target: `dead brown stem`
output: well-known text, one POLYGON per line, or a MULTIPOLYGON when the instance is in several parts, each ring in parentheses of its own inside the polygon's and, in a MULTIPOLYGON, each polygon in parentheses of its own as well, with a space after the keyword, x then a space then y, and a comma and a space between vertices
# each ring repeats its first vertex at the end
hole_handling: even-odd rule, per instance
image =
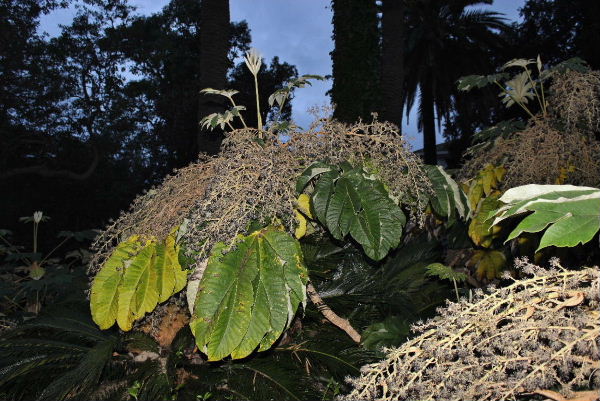
POLYGON ((311 301, 323 315, 326 319, 339 328, 345 332, 351 337, 353 341, 360 343, 361 337, 359 333, 353 328, 348 320, 340 317, 328 306, 324 302, 312 284, 308 282, 307 289, 307 293, 311 301))

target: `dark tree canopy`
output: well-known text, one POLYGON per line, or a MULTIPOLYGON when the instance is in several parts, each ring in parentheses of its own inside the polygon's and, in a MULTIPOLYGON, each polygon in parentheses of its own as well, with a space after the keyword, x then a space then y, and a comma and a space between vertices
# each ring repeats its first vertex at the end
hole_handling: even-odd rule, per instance
MULTIPOLYGON (((0 4, 2 31, 2 53, 0 60, 0 187, 9 189, 0 201, 2 228, 15 228, 19 217, 40 209, 52 217, 56 227, 81 229, 100 226, 126 206, 135 194, 159 181, 174 168, 180 168, 195 160, 201 151, 214 152, 222 132, 208 132, 199 137, 199 105, 203 99, 199 92, 206 84, 201 80, 202 62, 202 32, 199 0, 173 0, 160 12, 147 16, 137 15, 127 0, 85 1, 71 23, 62 28, 59 36, 48 38, 37 33, 40 16, 68 3, 56 1, 4 0, 0 4)), ((251 81, 235 64, 251 44, 250 32, 245 21, 230 23, 227 19, 224 68, 222 81, 209 83, 218 89, 250 87, 251 81)), ((285 81, 297 75, 295 67, 275 60, 261 72, 261 97, 266 105, 267 96, 285 81)), ((242 92, 237 102, 251 108, 253 101, 242 92)), ((292 109, 289 105, 284 112, 289 115, 292 109)))
POLYGON ((502 43, 496 31, 506 28, 500 15, 495 12, 467 9, 468 6, 475 6, 491 2, 477 1, 415 0, 407 3, 407 24, 405 64, 406 83, 405 102, 407 113, 411 109, 419 92, 419 118, 418 125, 424 136, 424 156, 426 164, 436 164, 436 135, 435 130, 436 118, 439 126, 442 118, 448 118, 452 109, 452 97, 455 92, 455 84, 457 79, 464 75, 476 73, 486 66, 491 53, 497 50, 502 43))
POLYGON ((575 56, 585 59, 593 69, 600 69, 600 56, 597 41, 600 30, 600 5, 599 1, 579 0, 528 0, 520 11, 523 22, 519 27, 519 38, 520 42, 518 48, 521 53, 527 53, 527 57, 533 57, 540 53, 545 63, 554 64, 575 56))

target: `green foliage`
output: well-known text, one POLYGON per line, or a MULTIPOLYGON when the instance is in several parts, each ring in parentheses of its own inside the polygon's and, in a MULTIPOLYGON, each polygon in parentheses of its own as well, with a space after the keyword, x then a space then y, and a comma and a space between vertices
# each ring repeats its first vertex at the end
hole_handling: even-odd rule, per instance
POLYGON ((367 349, 374 351, 378 351, 377 355, 382 358, 385 354, 381 350, 385 347, 389 348, 399 345, 406 340, 410 333, 410 324, 406 320, 396 316, 389 316, 382 322, 375 323, 367 327, 362 334, 362 345, 367 349))
POLYGON ((298 88, 302 88, 308 85, 311 86, 312 84, 309 80, 317 80, 321 81, 325 79, 325 78, 319 75, 303 75, 291 80, 285 84, 283 88, 277 90, 269 96, 268 101, 269 106, 273 107, 276 104, 279 109, 282 110, 286 102, 292 94, 294 89, 298 88))
POLYGON ((46 243, 40 243, 39 236, 39 224, 49 219, 41 212, 37 212, 32 215, 19 220, 28 223, 33 223, 33 243, 25 246, 15 244, 12 231, 6 230, 0 230, 0 296, 0 304, 3 316, 19 321, 37 315, 47 306, 59 300, 78 300, 82 298, 84 289, 87 288, 88 279, 85 274, 85 267, 89 258, 89 251, 84 248, 87 241, 97 235, 95 231, 69 232, 63 231, 58 234, 60 241, 48 252, 40 252, 46 243), (68 246, 71 250, 60 255, 57 251, 68 246), (82 248, 73 248, 73 240, 77 241, 82 248))
POLYGON ((360 244, 367 255, 374 260, 382 260, 390 250, 398 246, 402 233, 402 229, 406 222, 406 217, 398 205, 391 199, 383 184, 374 176, 370 175, 361 167, 353 168, 348 164, 341 167, 332 166, 317 162, 306 169, 297 181, 297 191, 303 191, 309 182, 314 181, 314 188, 311 195, 312 204, 316 217, 329 231, 334 238, 340 240, 349 235, 360 244))
POLYGON ((238 238, 233 249, 222 243, 216 245, 213 249, 199 287, 195 304, 193 318, 190 325, 199 347, 208 357, 210 361, 220 360, 230 355, 234 359, 245 358, 257 348, 261 351, 268 349, 289 325, 299 305, 306 302, 305 286, 308 278, 299 243, 285 232, 273 225, 246 236, 238 238))
POLYGON ((439 263, 433 263, 426 267, 428 277, 429 276, 434 276, 444 280, 451 280, 455 281, 460 282, 466 281, 467 277, 465 273, 458 272, 454 270, 450 267, 439 263))
POLYGON ((535 233, 545 230, 537 250, 550 246, 565 247, 572 247, 589 242, 600 230, 600 189, 567 185, 541 185, 531 184, 507 190, 499 199, 504 205, 495 210, 493 224, 497 224, 508 218, 529 213, 508 236, 507 241, 515 238, 524 232, 535 233))
POLYGON ((480 89, 488 85, 508 78, 510 74, 506 73, 496 73, 498 74, 482 75, 470 75, 462 77, 457 81, 457 88, 462 91, 469 91, 475 88, 480 89))
POLYGON ((471 155, 491 148, 497 139, 503 138, 507 138, 512 134, 513 134, 526 128, 526 124, 522 121, 514 119, 508 119, 510 120, 502 121, 493 126, 487 127, 477 132, 473 136, 473 141, 474 145, 470 147, 466 150, 466 155, 471 155))
POLYGON ((490 213, 496 210, 500 204, 499 195, 495 194, 484 198, 478 203, 476 214, 471 221, 468 228, 468 233, 475 245, 487 248, 491 246, 494 239, 498 237, 499 233, 499 227, 494 227, 489 218, 490 213))
POLYGON ((0 340, 0 396, 6 396, 12 400, 44 400, 51 401, 95 399, 104 399, 98 396, 93 396, 101 380, 111 380, 113 374, 125 374, 113 358, 113 352, 119 348, 120 339, 112 333, 99 330, 90 319, 87 310, 77 305, 64 305, 59 309, 46 313, 41 317, 28 322, 11 331, 5 332, 0 340))
POLYGON ((470 213, 470 207, 465 194, 455 181, 444 171, 443 167, 439 166, 425 165, 426 172, 433 185, 434 195, 430 198, 430 203, 433 209, 439 216, 453 220, 456 218, 456 212, 461 219, 465 219, 470 213))
POLYGON ((480 280, 485 278, 491 280, 499 277, 507 262, 506 257, 502 251, 486 249, 478 249, 473 252, 473 254, 467 263, 470 266, 475 269, 476 275, 480 280))
POLYGON ((582 59, 576 58, 569 59, 549 68, 544 68, 539 55, 536 60, 520 59, 514 59, 504 64, 500 70, 506 70, 514 67, 518 68, 522 71, 512 76, 505 72, 488 75, 471 75, 460 78, 457 82, 457 86, 460 91, 469 91, 474 88, 482 88, 490 84, 495 84, 501 91, 499 96, 507 108, 517 104, 527 113, 529 117, 535 117, 531 108, 527 106, 530 100, 536 100, 539 106, 541 113, 545 116, 548 112, 548 105, 545 94, 544 83, 558 73, 563 73, 568 70, 583 72, 589 70, 582 59), (529 68, 530 65, 535 65, 537 72, 537 78, 534 79, 532 69, 529 68))
MULTIPOLYGON (((201 91, 202 94, 217 95, 226 97, 230 102, 233 107, 221 113, 213 113, 201 119, 200 124, 203 128, 209 128, 212 130, 219 126, 222 131, 226 127, 233 129, 234 118, 239 118, 245 128, 249 128, 240 112, 246 110, 246 106, 237 105, 233 99, 233 95, 240 93, 235 90, 219 90, 210 88, 206 88, 201 91)), ((298 77, 294 77, 285 83, 268 97, 268 104, 272 109, 276 104, 278 111, 274 124, 279 130, 285 131, 289 127, 290 123, 281 119, 286 103, 296 88, 301 88, 311 84, 310 80, 324 80, 324 77, 317 75, 303 75, 298 77)), ((260 54, 254 48, 247 52, 244 62, 248 69, 251 73, 255 82, 255 98, 257 113, 257 127, 260 131, 263 127, 262 120, 262 113, 260 109, 260 97, 258 84, 262 61, 260 54)))
POLYGON ((112 326, 116 321, 121 329, 125 331, 131 330, 133 322, 141 318, 147 313, 152 311, 159 302, 163 302, 184 288, 187 280, 187 273, 182 268, 179 262, 180 247, 175 243, 175 231, 163 241, 145 240, 137 236, 133 236, 119 244, 104 264, 94 279, 91 289, 90 304, 93 319, 101 329, 106 329, 112 326))

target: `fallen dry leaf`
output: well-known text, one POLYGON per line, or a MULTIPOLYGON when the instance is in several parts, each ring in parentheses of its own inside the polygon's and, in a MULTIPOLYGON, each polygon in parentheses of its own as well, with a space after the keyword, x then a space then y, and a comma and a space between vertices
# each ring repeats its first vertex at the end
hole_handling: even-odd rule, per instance
POLYGON ((555 311, 557 311, 565 307, 570 307, 579 305, 584 301, 585 297, 583 292, 574 292, 572 296, 559 304, 555 307, 555 311))
POLYGON ((552 400, 557 401, 594 401, 598 400, 599 396, 598 391, 587 391, 575 392, 575 398, 567 398, 563 396, 559 393, 554 391, 548 390, 542 390, 538 389, 533 392, 547 397, 552 400))

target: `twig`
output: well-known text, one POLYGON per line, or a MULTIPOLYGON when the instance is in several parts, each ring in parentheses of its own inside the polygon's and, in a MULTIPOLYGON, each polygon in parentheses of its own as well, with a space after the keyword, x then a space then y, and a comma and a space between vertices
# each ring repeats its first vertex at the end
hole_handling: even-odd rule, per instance
POLYGON ((308 283, 307 288, 307 293, 311 301, 323 315, 326 319, 339 328, 348 334, 352 339, 354 341, 358 343, 361 341, 361 337, 359 333, 353 328, 348 320, 340 317, 336 313, 332 311, 330 307, 325 304, 321 297, 317 292, 312 283, 308 283))

